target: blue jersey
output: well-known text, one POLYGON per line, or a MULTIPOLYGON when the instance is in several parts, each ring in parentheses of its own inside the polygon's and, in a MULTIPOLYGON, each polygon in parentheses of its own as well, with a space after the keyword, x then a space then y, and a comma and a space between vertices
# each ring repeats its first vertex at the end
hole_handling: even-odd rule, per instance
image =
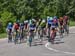
POLYGON ((35 24, 30 24, 30 30, 35 30, 36 26, 35 24))
POLYGON ((52 24, 53 22, 53 18, 51 17, 47 19, 48 24, 52 24))
POLYGON ((13 25, 8 25, 7 28, 9 30, 13 28, 13 25))

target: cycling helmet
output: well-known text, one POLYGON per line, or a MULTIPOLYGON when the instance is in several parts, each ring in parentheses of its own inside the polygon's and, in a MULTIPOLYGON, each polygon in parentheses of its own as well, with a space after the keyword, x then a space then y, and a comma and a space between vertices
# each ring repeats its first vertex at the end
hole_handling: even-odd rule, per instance
POLYGON ((35 18, 34 20, 33 18, 32 21, 36 22, 35 18))
POLYGON ((63 17, 60 17, 60 20, 63 20, 63 17))
POLYGON ((11 21, 10 23, 9 21, 8 25, 12 25, 11 21))
POLYGON ((42 20, 43 23, 45 23, 45 20, 42 20))
POLYGON ((48 19, 51 17, 47 16, 47 20, 48 19))
POLYGON ((55 15, 53 19, 57 19, 57 15, 56 17, 55 15))
POLYGON ((27 20, 25 21, 24 22, 24 23, 28 23, 28 20, 27 20))
POLYGON ((50 20, 53 20, 53 17, 50 17, 50 20))

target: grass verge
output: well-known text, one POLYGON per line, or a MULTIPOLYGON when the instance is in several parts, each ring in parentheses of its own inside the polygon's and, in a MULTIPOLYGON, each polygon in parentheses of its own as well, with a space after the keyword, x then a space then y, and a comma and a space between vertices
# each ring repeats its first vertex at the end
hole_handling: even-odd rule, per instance
POLYGON ((70 26, 75 26, 75 21, 70 21, 70 26))
POLYGON ((0 36, 0 40, 2 38, 6 38, 7 36, 7 34, 5 33, 1 33, 0 36))

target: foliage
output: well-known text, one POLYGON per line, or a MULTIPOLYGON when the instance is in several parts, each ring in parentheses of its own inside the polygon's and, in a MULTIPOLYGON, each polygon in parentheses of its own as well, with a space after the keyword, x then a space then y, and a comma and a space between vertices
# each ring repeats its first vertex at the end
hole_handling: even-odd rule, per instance
POLYGON ((75 0, 0 0, 0 18, 2 22, 3 28, 7 26, 6 25, 8 21, 8 20, 13 22, 17 19, 21 20, 22 21, 26 19, 30 19, 36 17, 42 18, 46 18, 48 16, 56 16, 60 17, 58 16, 68 15, 69 16, 71 20, 75 20, 74 17, 75 19, 75 0))

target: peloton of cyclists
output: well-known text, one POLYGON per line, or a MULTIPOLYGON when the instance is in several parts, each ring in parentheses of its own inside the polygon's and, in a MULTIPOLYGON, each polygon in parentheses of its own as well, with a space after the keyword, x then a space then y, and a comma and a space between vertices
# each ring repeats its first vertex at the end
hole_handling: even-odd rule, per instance
MULTIPOLYGON (((32 42, 32 41, 34 38, 34 37, 38 31, 38 36, 39 34, 41 41, 43 36, 44 38, 44 35, 47 35, 49 43, 50 42, 54 42, 54 40, 57 34, 56 34, 58 31, 59 30, 60 35, 63 35, 64 31, 64 28, 68 35, 69 31, 68 27, 69 25, 69 20, 68 16, 59 17, 59 20, 57 16, 52 17, 48 16, 47 19, 43 19, 35 20, 36 19, 24 20, 26 21, 19 23, 21 22, 15 22, 13 25, 10 21, 7 26, 7 31, 8 33, 13 31, 15 34, 12 34, 16 36, 14 36, 14 40, 15 40, 20 37, 21 39, 25 39, 23 38, 28 39, 27 36, 29 36, 29 41, 32 42), (20 34, 19 35, 19 33, 20 33, 20 34), (18 36, 17 37, 17 35, 18 35, 18 36)), ((10 37, 7 37, 9 38, 7 39, 11 41, 10 37)), ((13 35, 8 35, 11 36, 13 35)), ((8 41, 8 42, 9 42, 10 41, 8 41)))

